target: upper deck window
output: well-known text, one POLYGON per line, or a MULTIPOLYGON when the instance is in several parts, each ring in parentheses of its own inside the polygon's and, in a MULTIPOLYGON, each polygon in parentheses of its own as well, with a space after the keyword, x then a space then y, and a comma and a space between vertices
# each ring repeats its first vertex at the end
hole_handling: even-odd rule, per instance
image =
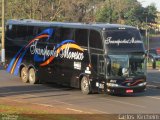
POLYGON ((78 45, 83 46, 88 46, 88 30, 86 29, 76 29, 75 34, 75 40, 78 45))
POLYGON ((90 40, 89 38, 90 43, 90 47, 95 48, 102 49, 103 48, 102 43, 102 41, 101 36, 99 32, 94 30, 91 30, 90 33, 90 40))
POLYGON ((49 41, 52 43, 61 43, 62 41, 69 40, 74 40, 74 29, 68 28, 58 28, 58 27, 53 29, 55 30, 53 36, 52 37, 54 38, 49 41))

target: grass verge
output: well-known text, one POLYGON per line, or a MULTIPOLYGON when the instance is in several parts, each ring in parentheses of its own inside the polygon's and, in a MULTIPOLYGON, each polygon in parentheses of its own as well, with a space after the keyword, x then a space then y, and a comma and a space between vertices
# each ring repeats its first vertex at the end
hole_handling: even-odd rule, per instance
POLYGON ((55 106, 57 107, 49 107, 41 106, 29 103, 24 103, 26 102, 21 103, 10 100, 6 100, 0 99, 0 120, 112 120, 116 120, 118 119, 118 115, 114 115, 98 114, 79 113, 73 111, 69 111, 67 110, 63 107, 55 106))

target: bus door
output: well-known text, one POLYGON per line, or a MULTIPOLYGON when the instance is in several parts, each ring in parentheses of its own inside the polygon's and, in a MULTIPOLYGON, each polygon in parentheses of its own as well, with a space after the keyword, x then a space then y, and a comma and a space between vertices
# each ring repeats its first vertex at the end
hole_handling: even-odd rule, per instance
MULTIPOLYGON (((90 33, 89 44, 89 48, 91 63, 93 70, 94 74, 93 72, 94 78, 98 78, 94 81, 96 82, 97 81, 100 83, 103 76, 104 78, 105 74, 105 63, 104 52, 103 47, 102 40, 101 36, 99 32, 94 30, 91 30, 90 33)), ((97 86, 95 87, 101 88, 104 86, 100 86, 100 84, 96 84, 97 86)))

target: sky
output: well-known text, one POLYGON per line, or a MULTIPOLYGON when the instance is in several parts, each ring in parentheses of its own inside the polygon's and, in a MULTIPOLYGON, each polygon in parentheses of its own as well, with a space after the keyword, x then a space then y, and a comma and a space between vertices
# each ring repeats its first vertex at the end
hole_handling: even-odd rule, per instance
POLYGON ((160 12, 160 0, 136 0, 138 1, 143 5, 141 6, 145 7, 151 4, 151 3, 155 3, 155 5, 158 11, 160 12))

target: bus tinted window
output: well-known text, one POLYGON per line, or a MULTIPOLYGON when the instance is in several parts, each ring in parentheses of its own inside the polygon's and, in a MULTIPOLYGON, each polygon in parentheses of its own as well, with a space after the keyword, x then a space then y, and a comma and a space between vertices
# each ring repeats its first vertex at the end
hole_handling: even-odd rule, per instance
MULTIPOLYGON (((41 33, 46 29, 48 28, 46 27, 38 27, 38 26, 34 28, 34 35, 35 37, 41 33)), ((41 43, 47 43, 46 38, 44 37, 42 38, 40 38, 39 41, 41 43)))
POLYGON ((94 30, 91 30, 90 32, 90 36, 89 40, 90 44, 90 47, 102 49, 103 48, 102 45, 102 40, 99 32, 94 30))
POLYGON ((74 40, 74 29, 66 28, 55 28, 55 30, 54 28, 55 32, 52 36, 53 39, 50 40, 50 42, 59 43, 65 40, 74 40))
POLYGON ((8 25, 7 28, 6 37, 8 37, 11 41, 11 39, 15 39, 16 38, 17 28, 15 25, 8 25))
POLYGON ((64 28, 61 29, 61 35, 60 33, 61 38, 60 41, 67 40, 73 40, 74 38, 74 29, 64 28))
POLYGON ((29 41, 33 39, 35 37, 34 32, 34 26, 28 26, 27 29, 27 40, 29 41))
POLYGON ((29 26, 15 25, 9 25, 8 27, 7 25, 7 30, 6 34, 9 39, 10 37, 10 41, 12 39, 20 41, 24 41, 24 40, 28 41, 32 39, 33 39, 34 35, 33 37, 33 27, 29 26))
POLYGON ((88 30, 82 29, 77 29, 75 32, 75 40, 78 45, 83 46, 89 46, 87 45, 88 41, 88 30))
POLYGON ((33 32, 34 28, 33 26, 28 26, 27 29, 27 35, 32 36, 33 36, 33 32))
POLYGON ((50 39, 50 42, 53 43, 59 43, 60 39, 60 30, 62 29, 58 28, 53 29, 55 30, 55 32, 52 36, 53 39, 50 39))
POLYGON ((17 26, 17 35, 16 36, 17 40, 25 40, 25 39, 27 36, 27 26, 17 26))

